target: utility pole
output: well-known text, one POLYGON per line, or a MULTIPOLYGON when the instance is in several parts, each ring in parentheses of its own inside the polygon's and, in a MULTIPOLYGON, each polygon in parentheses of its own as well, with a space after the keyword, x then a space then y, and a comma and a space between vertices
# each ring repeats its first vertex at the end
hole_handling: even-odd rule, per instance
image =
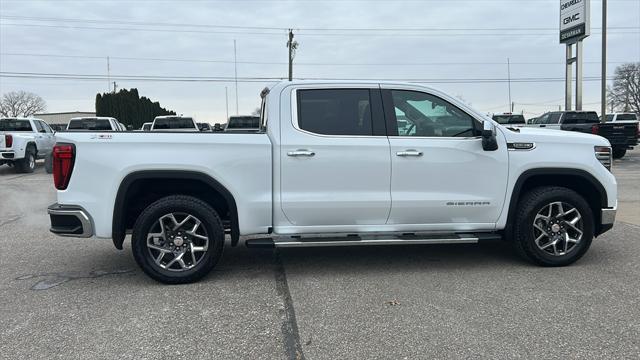
POLYGON ((234 38, 234 67, 235 87, 236 107, 236 115, 239 115, 239 112, 238 107, 239 109, 238 100, 238 88, 237 69, 237 56, 236 45, 236 41, 234 38))
POLYGON ((287 45, 289 51, 288 52, 288 80, 292 82, 293 69, 292 67, 293 63, 293 59, 295 56, 295 51, 298 47, 298 43, 297 42, 292 39, 294 39, 294 35, 292 29, 289 29, 287 45))
POLYGON ((606 107, 607 103, 606 84, 606 78, 607 56, 606 50, 607 40, 607 0, 602 0, 602 44, 601 75, 601 118, 603 122, 606 118, 606 107))
POLYGON ((510 112, 513 112, 513 105, 511 96, 511 92, 510 73, 510 59, 508 58, 507 57, 508 75, 508 92, 509 102, 510 112))
POLYGON ((116 81, 113 81, 113 93, 116 93, 117 88, 117 84, 116 81))
POLYGON ((225 85, 225 92, 226 110, 226 120, 228 123, 229 115, 228 99, 228 95, 227 88, 225 85))
POLYGON ((108 93, 110 90, 111 85, 110 74, 110 60, 108 55, 106 59, 107 61, 107 71, 108 89, 108 93))

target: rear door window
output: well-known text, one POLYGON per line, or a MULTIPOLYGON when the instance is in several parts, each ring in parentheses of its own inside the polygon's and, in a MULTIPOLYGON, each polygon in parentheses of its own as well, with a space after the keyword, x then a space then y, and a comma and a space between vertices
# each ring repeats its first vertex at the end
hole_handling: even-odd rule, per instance
POLYGON ((318 134, 329 135, 344 135, 367 136, 373 135, 370 92, 368 89, 310 89, 297 91, 297 105, 298 127, 303 130, 318 134))

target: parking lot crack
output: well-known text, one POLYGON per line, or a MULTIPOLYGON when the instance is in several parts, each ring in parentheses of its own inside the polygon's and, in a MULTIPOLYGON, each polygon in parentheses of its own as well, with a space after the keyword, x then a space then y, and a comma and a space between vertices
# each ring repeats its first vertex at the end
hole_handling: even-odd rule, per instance
POLYGON ((0 220, 0 227, 1 227, 10 223, 17 221, 22 218, 22 214, 18 214, 18 215, 9 216, 9 217, 0 220))
POLYGON ((295 314, 295 311, 287 280, 286 274, 283 263, 278 250, 275 250, 274 255, 276 286, 276 290, 283 303, 284 308, 283 313, 282 331, 286 356, 288 359, 297 360, 303 360, 305 359, 300 340, 298 327, 295 314))
POLYGON ((134 271, 131 269, 120 269, 111 271, 101 270, 92 271, 88 274, 68 273, 63 272, 55 273, 29 274, 18 277, 14 280, 27 280, 37 278, 44 278, 33 285, 30 289, 36 291, 43 290, 47 290, 70 281, 80 279, 88 279, 97 278, 109 275, 116 275, 130 273, 134 271))

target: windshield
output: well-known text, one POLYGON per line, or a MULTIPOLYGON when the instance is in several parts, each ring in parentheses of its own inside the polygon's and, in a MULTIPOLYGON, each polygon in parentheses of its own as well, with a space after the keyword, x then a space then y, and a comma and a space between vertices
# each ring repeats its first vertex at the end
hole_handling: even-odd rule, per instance
POLYGON ((109 120, 105 119, 88 118, 86 119, 72 119, 69 123, 67 130, 84 130, 103 131, 107 131, 112 130, 109 120))
POLYGON ((239 117, 230 117, 229 122, 226 129, 247 129, 245 128, 258 129, 260 122, 260 117, 256 116, 243 116, 239 117))
POLYGON ((526 124, 525 119, 523 115, 495 115, 494 114, 493 119, 494 120, 501 124, 526 124))
POLYGON ((194 129, 194 123, 192 118, 171 117, 173 118, 160 118, 155 120, 153 125, 153 129, 156 130, 184 129, 194 129))
POLYGON ((29 132, 33 130, 28 120, 8 119, 0 119, 0 131, 11 131, 20 132, 24 131, 29 132))

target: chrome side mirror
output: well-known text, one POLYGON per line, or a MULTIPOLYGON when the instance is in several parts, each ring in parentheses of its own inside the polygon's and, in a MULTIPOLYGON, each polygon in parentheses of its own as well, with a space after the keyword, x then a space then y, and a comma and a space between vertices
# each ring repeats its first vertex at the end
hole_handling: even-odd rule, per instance
POLYGON ((495 125, 491 122, 487 120, 483 121, 482 139, 482 144, 483 150, 488 151, 494 151, 498 149, 498 146, 496 138, 496 130, 495 125))

